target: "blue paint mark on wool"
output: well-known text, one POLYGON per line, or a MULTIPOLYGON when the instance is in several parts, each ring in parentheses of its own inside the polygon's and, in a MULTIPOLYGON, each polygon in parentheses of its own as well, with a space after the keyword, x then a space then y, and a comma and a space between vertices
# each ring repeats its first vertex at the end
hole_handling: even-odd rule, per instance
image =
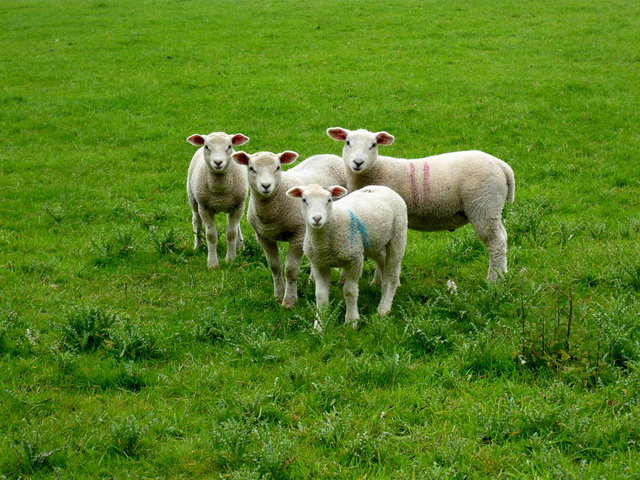
POLYGON ((368 230, 366 226, 352 210, 346 209, 350 216, 349 236, 349 240, 351 244, 355 244, 357 232, 359 233, 362 239, 363 245, 365 249, 370 248, 371 244, 369 239, 368 230))

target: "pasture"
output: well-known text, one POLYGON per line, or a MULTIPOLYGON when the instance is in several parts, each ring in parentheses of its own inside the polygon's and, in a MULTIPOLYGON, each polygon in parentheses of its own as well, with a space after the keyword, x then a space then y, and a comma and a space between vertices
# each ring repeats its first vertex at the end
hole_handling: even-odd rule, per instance
POLYGON ((640 4, 633 0, 490 1, 260 0, 5 0, 0 3, 0 473, 0 478, 163 478, 294 479, 299 478, 638 479, 640 474, 640 133, 640 4), (410 232, 401 280, 391 314, 381 319, 375 312, 380 290, 368 285, 374 266, 368 262, 360 286, 361 327, 356 331, 342 325, 344 302, 335 276, 322 334, 313 329, 315 314, 307 260, 303 260, 299 305, 288 311, 276 306, 266 262, 245 219, 241 225, 247 244, 235 263, 207 271, 205 250, 192 251, 191 214, 183 185, 194 148, 184 140, 193 133, 242 132, 252 140, 237 150, 340 154, 341 145, 325 136, 327 126, 389 131, 397 140, 380 154, 409 158, 477 148, 505 160, 516 173, 516 202, 505 209, 510 274, 494 285, 486 283, 487 254, 470 226, 451 232, 410 232), (446 280, 457 282, 457 294, 447 293, 446 280))

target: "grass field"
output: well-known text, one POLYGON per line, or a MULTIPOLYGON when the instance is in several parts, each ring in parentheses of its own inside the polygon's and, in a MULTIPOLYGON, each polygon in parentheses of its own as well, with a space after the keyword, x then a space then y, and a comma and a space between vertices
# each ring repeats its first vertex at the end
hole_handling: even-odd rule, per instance
POLYGON ((0 3, 0 399, 0 478, 209 478, 640 479, 640 96, 640 3, 633 0, 488 1, 378 0, 220 1, 186 0, 5 0, 0 3), (205 250, 194 251, 184 183, 193 148, 184 139, 191 134, 219 130, 251 136, 246 151, 295 149, 303 157, 318 153, 339 153, 341 146, 323 133, 329 126, 389 131, 397 140, 382 153, 408 158, 464 149, 482 149, 508 162, 516 173, 516 203, 506 209, 510 273, 495 286, 485 283, 487 256, 469 225, 453 233, 410 232, 401 285, 391 314, 383 319, 374 314, 380 291, 361 281, 362 325, 357 332, 343 326, 344 304, 336 281, 322 335, 313 330, 313 289, 304 260, 299 305, 290 312, 276 306, 267 265, 246 221, 241 225, 248 243, 236 263, 207 271, 205 250), (445 281, 455 279, 459 293, 447 294, 445 281))

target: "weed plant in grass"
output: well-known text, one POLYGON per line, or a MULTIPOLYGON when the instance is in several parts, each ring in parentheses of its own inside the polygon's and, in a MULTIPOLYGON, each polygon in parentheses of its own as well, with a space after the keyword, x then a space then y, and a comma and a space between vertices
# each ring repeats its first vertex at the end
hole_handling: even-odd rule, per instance
POLYGON ((640 73, 639 4, 630 0, 532 2, 353 1, 348 7, 334 0, 265 2, 150 1, 6 0, 0 4, 0 195, 0 478, 435 478, 636 479, 640 470, 640 299, 638 138, 640 73), (505 211, 510 273, 495 285, 485 284, 486 255, 470 226, 454 232, 410 232, 400 286, 390 316, 376 316, 379 288, 368 285, 374 266, 367 263, 360 288, 361 326, 357 332, 342 325, 344 310, 336 275, 329 309, 317 315, 307 260, 302 261, 299 306, 287 312, 276 305, 264 256, 244 219, 245 247, 234 263, 210 271, 204 268, 205 249, 191 250, 191 219, 183 184, 192 152, 183 139, 195 131, 243 131, 252 137, 251 151, 298 151, 302 157, 339 151, 323 131, 332 125, 390 131, 397 137, 387 154, 406 158, 476 148, 508 161, 516 173, 516 202, 505 211), (445 290, 448 278, 459 286, 455 295, 445 290), (325 326, 321 334, 312 328, 316 317, 325 326))

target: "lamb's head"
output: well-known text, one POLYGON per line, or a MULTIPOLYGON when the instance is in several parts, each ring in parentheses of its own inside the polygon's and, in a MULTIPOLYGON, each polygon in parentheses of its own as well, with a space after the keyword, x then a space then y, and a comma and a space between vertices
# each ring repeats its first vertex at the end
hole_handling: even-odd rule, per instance
POLYGON ((298 157, 298 153, 291 151, 287 151, 277 154, 269 152, 258 152, 251 155, 241 151, 231 155, 236 163, 247 166, 249 182, 252 192, 262 197, 270 197, 277 190, 280 185, 281 179, 281 165, 290 164, 296 161, 298 157))
POLYGON ((295 198, 300 198, 302 202, 302 214, 305 221, 308 226, 314 229, 318 229, 323 227, 331 216, 333 200, 339 199, 348 193, 347 189, 341 186, 322 187, 322 186, 315 184, 304 186, 297 186, 290 189, 285 193, 290 197, 295 198))
POLYGON ((227 168, 231 161, 231 156, 234 152, 233 145, 243 145, 249 141, 249 137, 239 133, 232 136, 222 132, 214 132, 207 135, 200 135, 196 134, 187 138, 188 142, 194 145, 203 147, 203 151, 205 162, 214 173, 223 173, 227 168))
POLYGON ((327 129, 327 135, 336 140, 345 142, 342 156, 346 166, 353 172, 357 174, 364 172, 372 167, 376 162, 378 155, 378 145, 390 145, 394 142, 394 137, 388 133, 383 131, 374 133, 363 129, 352 131, 338 127, 327 129))

